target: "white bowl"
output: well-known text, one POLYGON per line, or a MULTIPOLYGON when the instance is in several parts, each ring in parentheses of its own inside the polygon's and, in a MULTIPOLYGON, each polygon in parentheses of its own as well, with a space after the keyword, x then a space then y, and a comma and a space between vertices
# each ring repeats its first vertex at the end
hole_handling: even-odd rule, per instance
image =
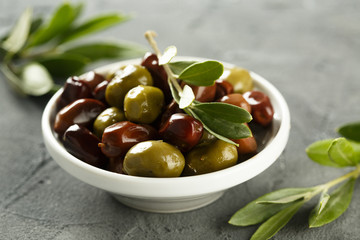
MULTIPOLYGON (((131 176, 119 174, 97 168, 90 165, 78 159, 67 152, 63 146, 54 135, 52 128, 53 123, 56 99, 60 96, 62 90, 59 90, 50 100, 44 110, 42 118, 42 128, 43 136, 46 147, 50 154, 57 163, 70 174, 84 182, 108 192, 125 205, 144 211, 166 213, 187 211, 199 208, 209 204, 221 197, 224 191, 248 180, 259 174, 275 162, 285 147, 288 139, 290 127, 290 113, 286 102, 280 92, 270 83, 262 77, 255 73, 251 72, 255 88, 267 94, 271 100, 274 110, 274 119, 268 135, 268 140, 261 151, 250 159, 229 168, 211 173, 195 176, 172 178, 155 178, 131 176)), ((105 66, 95 70, 97 73, 105 73, 110 70, 126 64, 139 64, 141 59, 134 59, 105 66)), ((177 60, 206 60, 192 57, 178 57, 177 60)), ((224 67, 231 67, 231 64, 224 63, 224 67)))

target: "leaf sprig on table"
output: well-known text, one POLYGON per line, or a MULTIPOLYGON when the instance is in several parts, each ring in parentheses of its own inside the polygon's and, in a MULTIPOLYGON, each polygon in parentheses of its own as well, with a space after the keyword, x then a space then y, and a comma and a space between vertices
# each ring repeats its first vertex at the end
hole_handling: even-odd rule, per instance
POLYGON ((112 13, 96 16, 86 20, 79 21, 83 8, 83 4, 72 4, 65 2, 57 8, 47 21, 40 17, 34 16, 31 8, 27 8, 19 18, 17 22, 10 32, 4 36, 0 38, 0 69, 12 86, 19 92, 26 95, 40 96, 58 88, 54 82, 54 78, 67 77, 71 75, 79 74, 87 65, 99 60, 106 59, 122 59, 142 56, 145 52, 144 48, 138 45, 116 41, 111 42, 102 40, 94 42, 79 42, 78 40, 96 32, 109 28, 129 20, 130 16, 119 13, 112 13))
POLYGON ((319 164, 326 166, 338 168, 353 167, 352 171, 340 177, 326 183, 307 188, 287 188, 278 190, 264 195, 251 202, 234 214, 229 221, 230 224, 238 226, 247 226, 262 223, 253 235, 251 239, 268 239, 272 237, 285 226, 298 210, 307 202, 315 196, 320 195, 318 203, 311 212, 308 220, 310 228, 320 227, 333 221, 343 214, 348 207, 351 201, 355 183, 360 174, 360 122, 345 124, 336 130, 343 137, 318 141, 310 145, 306 150, 308 157, 319 164), (336 187, 333 191, 329 189, 336 187), (341 182, 342 185, 338 186, 341 182))
POLYGON ((173 98, 186 113, 198 120, 202 123, 204 128, 210 133, 219 139, 232 144, 237 145, 232 139, 246 138, 253 135, 246 124, 252 120, 251 114, 244 109, 227 103, 215 102, 202 103, 195 100, 195 96, 190 85, 201 86, 210 86, 214 84, 216 80, 220 78, 223 73, 224 68, 222 63, 211 60, 202 62, 192 61, 188 61, 170 62, 177 55, 177 48, 174 46, 167 47, 163 54, 159 49, 154 39, 156 33, 152 31, 148 31, 144 34, 157 56, 159 64, 163 66, 168 76, 168 82, 173 98), (178 80, 182 80, 185 84, 183 88, 179 84, 178 80))

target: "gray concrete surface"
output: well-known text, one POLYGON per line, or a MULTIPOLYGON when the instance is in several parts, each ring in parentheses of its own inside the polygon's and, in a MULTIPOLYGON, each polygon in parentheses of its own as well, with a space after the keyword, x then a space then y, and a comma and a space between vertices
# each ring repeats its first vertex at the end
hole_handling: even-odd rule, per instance
MULTIPOLYGON (((51 158, 44 148, 40 126, 40 118, 48 97, 38 98, 22 98, 15 94, 1 76, 0 87, 0 124, 1 128, 0 149, 0 239, 200 239, 249 239, 256 227, 237 228, 226 223, 234 212, 256 197, 280 188, 310 186, 322 183, 343 174, 346 170, 333 169, 320 166, 307 159, 304 149, 313 141, 336 136, 334 129, 343 123, 359 120, 360 58, 360 2, 355 0, 342 1, 338 0, 311 1, 262 0, 248 1, 233 0, 221 1, 192 0, 176 1, 119 1, 104 0, 87 2, 84 15, 90 16, 96 13, 115 11, 134 13, 134 19, 121 26, 107 31, 95 38, 117 38, 146 44, 142 34, 150 28, 158 32, 160 46, 164 48, 171 44, 176 45, 180 54, 218 59, 236 64, 254 71, 267 78, 281 91, 288 102, 292 118, 292 127, 288 145, 278 161, 266 171, 253 179, 230 190, 219 200, 204 208, 194 211, 176 214, 156 214, 137 211, 121 205, 109 195, 74 178, 61 169, 51 158)), ((360 239, 359 219, 360 189, 357 183, 351 205, 344 215, 332 223, 318 229, 308 229, 307 218, 315 200, 306 205, 273 239, 360 239)), ((5 33, 26 6, 33 6, 35 13, 48 14, 60 1, 41 1, 0 0, 0 33, 5 33)))

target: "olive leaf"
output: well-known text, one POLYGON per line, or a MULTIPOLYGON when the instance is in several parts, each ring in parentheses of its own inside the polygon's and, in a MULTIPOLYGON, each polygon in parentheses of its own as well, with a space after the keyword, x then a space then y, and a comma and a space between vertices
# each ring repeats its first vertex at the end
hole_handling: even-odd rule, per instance
POLYGON ((210 103, 197 103, 190 106, 191 111, 195 113, 207 127, 211 129, 217 133, 227 138, 234 139, 238 139, 242 138, 251 137, 251 132, 248 127, 244 124, 252 120, 252 115, 242 108, 232 105, 224 103, 216 102, 210 103))
POLYGON ((285 188, 264 195, 249 203, 244 207, 239 210, 233 215, 229 221, 230 224, 238 226, 247 226, 256 224, 261 223, 280 211, 292 205, 294 201, 298 200, 302 198, 308 194, 313 192, 316 188, 285 188), (287 201, 281 204, 259 204, 262 203, 269 203, 273 201, 277 201, 280 199, 284 199, 292 197, 292 196, 296 196, 296 199, 293 201, 287 201), (298 196, 301 195, 301 197, 298 196))
POLYGON ((176 75, 178 75, 191 65, 192 65, 197 62, 193 61, 177 61, 175 62, 169 62, 168 65, 173 73, 176 75))
POLYGON ((16 24, 7 38, 2 44, 2 48, 7 51, 9 52, 16 53, 23 47, 27 40, 30 30, 31 26, 32 10, 29 8, 27 8, 20 17, 16 24))
POLYGON ((318 206, 314 208, 310 215, 309 222, 309 227, 313 228, 314 227, 319 227, 329 223, 333 221, 343 214, 350 204, 356 179, 352 178, 331 193, 326 205, 321 211, 318 206))
POLYGON ((323 140, 317 141, 313 143, 306 148, 306 152, 309 158, 315 162, 322 165, 327 166, 340 168, 341 166, 334 162, 329 158, 328 151, 333 141, 333 139, 325 139, 327 140, 323 140))
POLYGON ((60 43, 63 43, 74 40, 81 37, 85 36, 91 33, 106 29, 112 26, 123 22, 129 19, 131 17, 118 13, 114 13, 116 14, 108 14, 92 18, 78 26, 71 29, 65 32, 60 41, 60 43))
POLYGON ((163 65, 169 63, 173 57, 175 57, 177 53, 177 48, 174 46, 170 46, 164 51, 163 55, 160 56, 158 60, 159 65, 163 65))
POLYGON ((191 65, 182 71, 179 75, 179 79, 180 79, 189 84, 195 85, 198 86, 210 86, 214 84, 214 81, 218 79, 222 74, 224 69, 223 65, 219 62, 215 61, 206 61, 199 63, 195 63, 191 65))
POLYGON ((103 59, 123 59, 131 57, 141 56, 145 53, 145 49, 137 45, 133 44, 120 43, 110 42, 97 42, 95 43, 89 43, 83 44, 76 46, 71 47, 64 50, 64 53, 69 54, 73 54, 80 55, 84 57, 88 58, 88 60, 92 62, 97 61, 103 59))
POLYGON ((47 25, 40 28, 34 33, 30 39, 29 43, 27 48, 40 45, 47 42, 63 33, 68 29, 69 29, 72 23, 76 19, 78 10, 76 8, 72 7, 70 3, 65 3, 60 6, 56 11, 47 25))
POLYGON ((80 73, 86 65, 87 64, 89 63, 89 59, 81 55, 65 53, 64 54, 49 56, 38 59, 38 62, 47 68, 51 75, 58 77, 66 77, 80 73))
POLYGON ((352 122, 354 123, 349 123, 339 127, 336 131, 344 137, 351 140, 355 141, 360 142, 360 122, 352 122))
POLYGON ((264 239, 268 239, 273 236, 286 225, 299 209, 303 206, 304 202, 305 201, 299 201, 294 203, 286 208, 282 210, 270 218, 260 226, 250 239, 253 240, 264 239))
POLYGON ((338 138, 334 140, 333 140, 329 148, 328 153, 330 159, 341 167, 354 166, 358 163, 355 162, 355 156, 353 148, 350 142, 348 141, 344 138, 338 138))
POLYGON ((191 105, 192 101, 193 102, 195 98, 194 92, 193 94, 192 88, 187 85, 185 85, 182 92, 178 95, 180 95, 179 108, 182 109, 183 109, 191 105))
POLYGON ((43 95, 50 91, 53 87, 54 84, 52 78, 46 68, 40 64, 35 62, 32 63, 28 64, 23 68, 23 70, 21 76, 22 83, 22 88, 25 93, 34 96, 38 96, 43 95))

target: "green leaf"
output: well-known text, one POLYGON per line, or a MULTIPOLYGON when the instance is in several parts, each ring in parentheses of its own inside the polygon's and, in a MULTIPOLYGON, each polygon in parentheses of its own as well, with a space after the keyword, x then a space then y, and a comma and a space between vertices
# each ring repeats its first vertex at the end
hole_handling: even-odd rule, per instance
POLYGON ((72 54, 59 54, 61 55, 56 55, 45 57, 38 59, 38 62, 46 67, 50 74, 57 77, 67 77, 73 75, 79 74, 83 69, 89 61, 89 59, 80 55, 72 54))
POLYGON ((192 88, 187 85, 185 85, 183 89, 182 93, 180 93, 180 97, 179 106, 180 109, 183 109, 191 105, 191 103, 195 100, 195 96, 192 90, 192 88))
POLYGON ((246 138, 251 136, 251 132, 247 126, 243 123, 251 121, 252 118, 250 114, 245 110, 236 106, 223 103, 214 102, 210 103, 197 103, 190 106, 191 110, 200 118, 201 122, 205 124, 209 128, 213 131, 227 138, 234 139, 246 138))
POLYGON ((304 201, 301 201, 294 203, 290 206, 282 210, 270 218, 258 228, 251 238, 251 240, 265 239, 269 239, 272 237, 287 224, 297 211, 301 208, 304 203, 304 201))
POLYGON ((192 65, 197 62, 193 61, 178 61, 176 62, 172 62, 168 63, 169 66, 172 72, 176 75, 178 75, 191 65, 192 65))
POLYGON ((360 142, 360 122, 352 122, 354 123, 349 123, 338 128, 337 131, 340 134, 344 137, 351 140, 355 141, 360 142))
POLYGON ((210 86, 214 84, 214 81, 218 79, 222 74, 224 69, 223 65, 219 62, 215 61, 204 61, 206 62, 199 63, 195 63, 191 65, 185 69, 180 73, 179 78, 180 79, 189 84, 195 85, 198 86, 210 86))
POLYGON ((158 61, 159 65, 163 65, 169 63, 172 59, 172 58, 176 56, 177 52, 177 48, 174 46, 169 46, 164 52, 162 56, 160 56, 158 61))
POLYGON ((336 138, 331 144, 329 148, 328 153, 330 159, 341 167, 354 166, 356 165, 355 156, 353 148, 350 142, 344 138, 336 138))
POLYGON ((356 164, 360 163, 360 144, 359 142, 355 142, 350 140, 348 140, 352 147, 354 151, 354 162, 358 163, 356 164))
POLYGON ((16 53, 23 47, 27 40, 31 26, 32 10, 29 8, 27 8, 20 17, 16 24, 9 35, 9 36, 2 44, 2 48, 3 48, 7 51, 12 53, 16 53))
POLYGON ((310 145, 306 148, 306 152, 309 158, 319 164, 332 167, 337 167, 337 168, 341 167, 341 166, 331 160, 328 155, 328 151, 334 139, 326 139, 328 140, 323 140, 315 142, 310 145))
POLYGON ((29 95, 36 96, 40 96, 45 94, 51 90, 54 84, 52 79, 49 73, 46 69, 45 67, 38 63, 33 62, 29 64, 24 67, 21 76, 22 84, 22 88, 25 93, 29 95))
POLYGON ((310 193, 314 191, 314 188, 284 188, 286 189, 281 189, 264 195, 253 201, 249 203, 244 207, 236 212, 230 219, 229 223, 238 226, 247 226, 256 224, 261 223, 280 211, 292 205, 292 202, 283 204, 260 204, 257 202, 264 202, 275 201, 279 199, 282 199, 301 194, 305 195, 310 193))
POLYGON ((39 29, 43 22, 43 19, 39 17, 37 18, 32 20, 29 32, 29 34, 31 34, 35 32, 39 29))
POLYGON ((90 19, 84 23, 66 32, 63 37, 61 41, 61 43, 67 42, 84 36, 98 31, 106 29, 113 26, 114 25, 121 23, 129 19, 129 17, 125 15, 117 13, 113 14, 108 14, 100 16, 96 16, 96 17, 90 19))
POLYGON ((72 7, 69 3, 65 3, 57 9, 49 23, 47 25, 40 28, 36 31, 30 39, 29 45, 27 47, 31 47, 40 45, 47 42, 65 32, 71 25, 74 20, 77 16, 77 10, 72 7))
POLYGON ((145 52, 143 48, 134 44, 117 43, 103 42, 96 43, 91 43, 83 44, 79 46, 72 47, 65 50, 64 49, 64 53, 81 55, 87 58, 91 61, 95 61, 103 59, 123 59, 143 56, 145 52))
POLYGON ((309 220, 309 227, 313 228, 314 227, 320 227, 333 221, 343 214, 348 207, 351 201, 355 182, 356 180, 353 178, 332 192, 324 208, 320 212, 318 206, 311 212, 309 220))

